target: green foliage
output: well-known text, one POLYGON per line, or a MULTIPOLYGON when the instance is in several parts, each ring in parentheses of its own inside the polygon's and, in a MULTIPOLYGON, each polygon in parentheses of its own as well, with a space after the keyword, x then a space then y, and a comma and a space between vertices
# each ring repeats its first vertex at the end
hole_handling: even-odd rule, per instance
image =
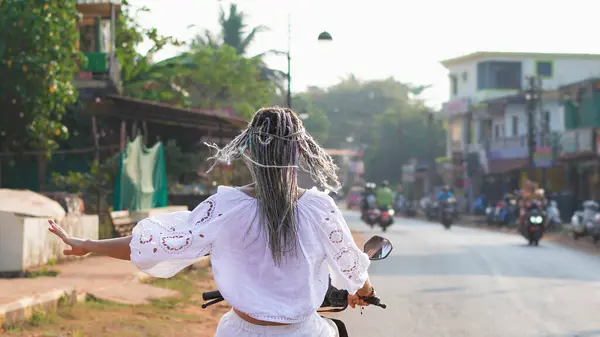
POLYGON ((35 149, 50 152, 57 147, 57 140, 68 138, 68 129, 60 122, 67 108, 77 100, 77 93, 71 82, 78 70, 78 61, 83 58, 77 49, 78 37, 77 22, 79 18, 75 0, 0 0, 0 79, 0 145, 4 150, 35 149))
POLYGON ((187 153, 181 150, 174 140, 169 140, 164 146, 164 150, 166 169, 168 186, 173 186, 179 183, 180 180, 183 175, 189 173, 195 173, 204 163, 206 159, 206 155, 198 152, 187 153))
POLYGON ((94 161, 89 172, 76 172, 70 171, 65 175, 54 173, 51 180, 53 185, 61 190, 79 195, 84 201, 86 208, 91 206, 97 208, 92 210, 100 213, 102 206, 102 202, 113 189, 117 172, 119 156, 117 155, 109 158, 102 162, 94 161))
MULTIPOLYGON (((268 27, 261 25, 251 28, 248 32, 247 18, 246 14, 238 9, 237 5, 232 3, 227 12, 221 6, 219 20, 220 31, 217 36, 208 30, 204 30, 204 36, 200 35, 196 35, 192 42, 192 50, 196 50, 204 48, 218 48, 224 45, 232 46, 238 55, 247 57, 249 47, 255 40, 259 33, 269 31, 268 27)), ((286 53, 278 50, 270 50, 251 57, 257 64, 261 79, 270 81, 274 83, 281 89, 283 89, 284 80, 286 77, 286 73, 278 70, 269 68, 263 60, 264 57, 270 55, 286 55, 286 53)))
POLYGON ((231 107, 245 117, 250 118, 257 109, 268 104, 275 89, 274 84, 269 81, 261 80, 259 76, 259 61, 254 59, 248 59, 237 54, 233 47, 226 45, 216 49, 210 48, 204 48, 182 55, 177 58, 181 65, 189 65, 190 69, 178 77, 175 82, 180 87, 189 89, 193 107, 211 108, 222 107, 231 107))
POLYGON ((159 34, 156 28, 143 28, 136 19, 137 13, 150 11, 147 7, 133 8, 128 1, 124 0, 121 7, 122 11, 117 20, 116 37, 116 54, 121 66, 121 76, 124 95, 136 98, 170 103, 184 106, 189 105, 186 92, 172 85, 173 79, 184 70, 176 64, 169 63, 153 64, 151 59, 154 54, 169 45, 180 46, 181 42, 172 37, 159 34), (144 54, 137 53, 138 47, 146 39, 152 42, 152 47, 144 54))
POLYGON ((327 142, 331 125, 327 116, 324 111, 314 106, 311 101, 309 95, 305 94, 298 94, 293 97, 294 111, 298 113, 300 116, 307 115, 307 118, 302 121, 306 129, 319 143, 323 144, 327 142))
POLYGON ((410 158, 428 158, 430 143, 433 157, 443 155, 445 148, 445 134, 440 123, 436 122, 428 130, 427 117, 431 110, 417 100, 409 98, 410 94, 423 91, 426 87, 412 87, 392 79, 369 81, 362 81, 351 75, 338 84, 325 90, 311 87, 306 93, 298 96, 305 98, 294 101, 296 112, 302 112, 297 106, 301 105, 303 100, 310 100, 312 109, 320 110, 324 112, 330 124, 328 137, 325 146, 333 148, 352 148, 365 151, 364 157, 366 178, 377 180, 387 179, 393 182, 401 180, 401 166, 407 163, 410 158), (352 138, 352 143, 348 144, 348 138, 352 138))

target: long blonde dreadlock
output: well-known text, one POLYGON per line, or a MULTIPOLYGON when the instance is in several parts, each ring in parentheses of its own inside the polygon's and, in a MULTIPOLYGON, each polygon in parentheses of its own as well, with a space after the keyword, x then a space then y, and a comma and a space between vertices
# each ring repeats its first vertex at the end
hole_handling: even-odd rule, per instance
POLYGON ((297 245, 296 211, 298 198, 297 191, 297 173, 299 168, 309 173, 312 179, 318 187, 338 191, 340 184, 336 173, 338 169, 332 159, 316 141, 304 129, 302 122, 292 110, 275 106, 258 110, 246 129, 221 150, 214 144, 204 144, 216 150, 216 154, 210 158, 215 161, 208 171, 212 170, 218 162, 230 164, 237 159, 244 159, 250 170, 256 185, 256 193, 261 221, 266 230, 268 242, 275 263, 279 265, 286 253, 294 251, 297 245))

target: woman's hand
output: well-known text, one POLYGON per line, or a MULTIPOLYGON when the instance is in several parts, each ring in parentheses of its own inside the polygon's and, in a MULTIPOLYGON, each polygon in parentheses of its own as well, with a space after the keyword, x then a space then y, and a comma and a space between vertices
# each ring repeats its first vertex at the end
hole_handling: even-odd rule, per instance
POLYGON ((369 304, 362 299, 362 297, 357 294, 353 295, 348 294, 348 304, 349 304, 351 308, 355 308, 355 306, 368 306, 369 304))
POLYGON ((47 220, 50 226, 49 231, 56 235, 66 244, 71 247, 70 249, 66 249, 62 252, 66 255, 75 256, 83 256, 91 252, 85 247, 86 240, 84 240, 72 237, 61 227, 52 220, 47 220))

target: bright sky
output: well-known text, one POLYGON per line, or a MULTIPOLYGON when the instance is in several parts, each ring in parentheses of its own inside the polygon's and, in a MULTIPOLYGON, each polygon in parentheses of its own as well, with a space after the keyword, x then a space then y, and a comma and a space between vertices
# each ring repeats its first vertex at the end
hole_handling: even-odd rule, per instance
MULTIPOLYGON (((251 56, 271 49, 286 50, 288 38, 288 14, 291 14, 292 87, 294 91, 304 90, 308 85, 330 86, 351 72, 361 79, 378 79, 392 76, 401 81, 419 84, 433 84, 433 88, 423 95, 437 106, 448 98, 449 86, 445 69, 439 64, 439 60, 477 51, 600 53, 600 44, 596 43, 599 2, 595 0, 572 0, 568 2, 540 0, 416 0, 412 1, 400 0, 237 0, 238 8, 247 14, 249 26, 266 25, 272 30, 259 35, 251 49, 251 56), (333 42, 329 44, 318 43, 317 36, 324 29, 332 34, 333 42)), ((156 26, 161 33, 188 40, 206 28, 217 32, 219 5, 229 7, 229 0, 129 0, 136 6, 148 6, 152 12, 139 17, 143 26, 156 26)), ((273 68, 287 70, 286 57, 279 56, 266 59, 273 68)), ((170 48, 157 55, 157 60, 178 54, 177 48, 170 48)))

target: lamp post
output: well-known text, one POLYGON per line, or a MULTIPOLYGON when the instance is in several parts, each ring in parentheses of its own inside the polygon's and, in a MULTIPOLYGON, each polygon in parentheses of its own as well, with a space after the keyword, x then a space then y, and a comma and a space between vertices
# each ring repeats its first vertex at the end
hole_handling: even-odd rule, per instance
MULTIPOLYGON (((287 81, 287 90, 286 103, 288 108, 292 110, 292 103, 291 80, 291 17, 292 16, 288 15, 288 49, 286 54, 287 58, 287 75, 286 73, 287 81)), ((330 33, 323 31, 318 36, 317 40, 321 42, 328 42, 332 41, 332 37, 330 33)))

